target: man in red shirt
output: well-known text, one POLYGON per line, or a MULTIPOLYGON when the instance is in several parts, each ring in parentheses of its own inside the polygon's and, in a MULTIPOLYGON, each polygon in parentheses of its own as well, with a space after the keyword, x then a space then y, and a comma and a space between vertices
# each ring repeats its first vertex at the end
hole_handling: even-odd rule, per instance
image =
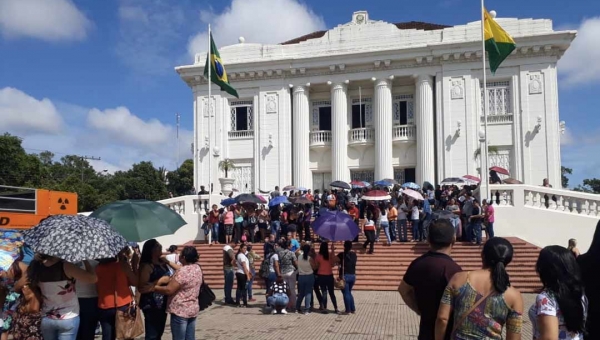
POLYGON ((213 244, 218 244, 219 226, 220 214, 218 210, 218 207, 215 203, 213 206, 212 204, 212 209, 209 214, 209 224, 211 228, 211 236, 212 240, 211 240, 213 244))
MULTIPOLYGON (((359 225, 359 221, 360 211, 356 206, 357 205, 353 202, 350 202, 349 206, 348 213, 353 219, 356 224, 359 225)), ((354 242, 358 242, 358 235, 357 235, 354 241, 354 242)))

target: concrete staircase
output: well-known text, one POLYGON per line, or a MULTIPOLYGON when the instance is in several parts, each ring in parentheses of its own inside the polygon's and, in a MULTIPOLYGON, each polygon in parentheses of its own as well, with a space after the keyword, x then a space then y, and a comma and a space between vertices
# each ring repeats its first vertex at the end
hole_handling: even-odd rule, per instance
MULTIPOLYGON (((392 291, 396 290, 407 268, 413 260, 428 250, 428 245, 424 243, 394 243, 390 246, 385 246, 382 241, 386 239, 382 232, 379 243, 375 244, 374 254, 366 254, 359 243, 355 244, 353 250, 358 254, 357 273, 357 281, 354 290, 392 291)), ((535 246, 515 237, 508 237, 509 241, 514 245, 514 258, 508 267, 508 271, 512 285, 522 292, 533 293, 542 287, 535 271, 535 265, 540 249, 535 246)), ((199 251, 201 264, 205 274, 205 280, 212 288, 223 288, 224 284, 222 265, 222 253, 223 245, 196 244, 190 242, 186 245, 194 245, 199 251)), ((458 242, 453 248, 452 257, 465 270, 474 270, 481 268, 481 247, 462 242, 458 242)), ((254 249, 259 255, 263 256, 263 244, 253 244, 254 249)), ((258 277, 254 284, 255 288, 264 288, 264 283, 258 277)), ((336 247, 336 252, 341 251, 343 247, 341 241, 336 247)), ((254 264, 257 274, 260 266, 260 260, 254 264)), ((359 238, 364 242, 364 235, 359 238)))

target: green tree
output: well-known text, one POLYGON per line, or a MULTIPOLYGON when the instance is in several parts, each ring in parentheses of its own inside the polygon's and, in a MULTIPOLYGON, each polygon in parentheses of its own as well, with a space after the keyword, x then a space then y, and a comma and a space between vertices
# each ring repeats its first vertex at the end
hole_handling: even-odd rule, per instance
POLYGON ((155 168, 151 162, 139 162, 141 163, 134 164, 130 170, 126 172, 126 176, 127 180, 125 184, 125 192, 128 199, 138 199, 159 200, 167 197, 167 191, 166 186, 158 169, 155 168))
POLYGON ((227 158, 221 161, 220 161, 218 165, 219 169, 225 172, 225 178, 228 178, 228 172, 234 169, 235 168, 235 164, 231 159, 227 158))
POLYGON ((176 196, 185 195, 191 191, 193 187, 193 181, 194 165, 192 159, 186 159, 177 170, 169 172, 166 177, 167 181, 167 187, 168 191, 172 193, 176 196))
POLYGON ((572 169, 564 166, 561 166, 561 183, 563 188, 567 188, 568 186, 569 178, 566 176, 572 174, 572 169))
POLYGON ((578 191, 585 192, 589 193, 600 194, 600 179, 594 178, 590 179, 584 179, 582 185, 579 185, 573 190, 578 191))

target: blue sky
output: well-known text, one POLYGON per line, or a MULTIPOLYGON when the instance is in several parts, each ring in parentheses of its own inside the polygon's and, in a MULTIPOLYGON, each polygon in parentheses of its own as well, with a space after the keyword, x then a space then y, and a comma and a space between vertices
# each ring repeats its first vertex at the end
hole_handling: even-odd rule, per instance
MULTIPOLYGON (((247 42, 277 43, 319 29, 330 28, 349 21, 354 10, 367 10, 371 19, 393 22, 420 21, 453 25, 479 20, 479 2, 462 0, 393 1, 389 0, 367 1, 345 0, 311 1, 283 0, 217 0, 210 1, 180 0, 167 1, 155 0, 0 0, 0 132, 7 131, 22 136, 29 151, 47 149, 60 155, 72 153, 102 157, 102 161, 93 163, 99 169, 126 169, 134 162, 147 159, 170 168, 175 167, 175 113, 180 112, 182 119, 181 159, 189 157, 192 116, 192 93, 172 69, 176 66, 189 63, 198 46, 204 46, 206 24, 211 21, 218 46, 236 43, 238 36, 244 36, 247 42)), ((563 139, 563 165, 573 167, 572 184, 580 183, 582 179, 600 175, 600 159, 594 159, 600 149, 600 115, 593 114, 600 105, 600 47, 600 2, 572 2, 567 5, 540 0, 520 1, 486 1, 486 6, 497 11, 499 17, 540 18, 553 19, 555 28, 580 29, 579 37, 559 66, 560 116, 567 124, 567 132, 563 139)))

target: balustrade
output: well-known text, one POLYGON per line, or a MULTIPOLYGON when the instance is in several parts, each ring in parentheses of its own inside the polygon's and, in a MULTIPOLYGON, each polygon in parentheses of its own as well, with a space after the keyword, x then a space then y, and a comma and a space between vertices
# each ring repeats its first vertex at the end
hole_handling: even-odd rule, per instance
POLYGON ((310 134, 310 146, 318 146, 331 145, 332 136, 331 131, 323 130, 319 130, 317 131, 311 131, 310 134))
POLYGON ((414 125, 396 125, 392 127, 392 140, 395 141, 414 141, 416 137, 416 126, 414 125))
POLYGON ((239 131, 229 131, 228 133, 229 139, 241 139, 252 138, 254 135, 254 131, 252 130, 241 130, 239 131))
MULTIPOLYGON (((589 194, 559 189, 545 188, 542 187, 538 188, 526 185, 511 185, 510 189, 513 193, 517 191, 517 188, 522 188, 523 192, 523 205, 527 207, 562 212, 586 216, 600 216, 600 195, 589 194)), ((496 192, 502 194, 503 190, 501 189, 502 185, 496 185, 492 191, 492 195, 496 192)), ((500 199, 498 205, 502 205, 502 199, 500 199)))
POLYGON ((353 129, 349 130, 348 136, 349 140, 349 144, 372 143, 374 142, 374 129, 370 128, 355 128, 357 129, 353 129))

